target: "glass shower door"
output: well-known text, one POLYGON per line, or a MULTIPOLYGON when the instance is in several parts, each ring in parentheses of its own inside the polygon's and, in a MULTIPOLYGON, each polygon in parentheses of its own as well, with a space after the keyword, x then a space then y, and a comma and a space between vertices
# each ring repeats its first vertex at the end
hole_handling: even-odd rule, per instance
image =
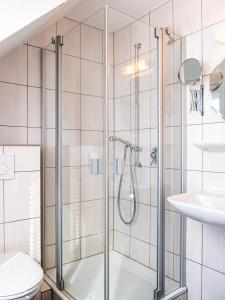
POLYGON ((69 28, 63 35, 62 60, 62 135, 63 139, 62 150, 62 161, 63 221, 62 225, 63 237, 63 278, 65 291, 75 298, 83 300, 88 299, 104 299, 104 265, 103 242, 104 220, 104 138, 104 86, 103 67, 104 57, 103 53, 104 31, 104 10, 100 10, 89 18, 80 22, 66 20, 69 28))

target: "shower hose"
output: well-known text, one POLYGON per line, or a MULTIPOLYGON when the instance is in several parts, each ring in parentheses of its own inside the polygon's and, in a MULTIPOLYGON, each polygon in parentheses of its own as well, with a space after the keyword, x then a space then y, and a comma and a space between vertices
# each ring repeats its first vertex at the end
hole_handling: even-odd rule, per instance
POLYGON ((124 147, 123 166, 124 166, 120 176, 118 192, 117 198, 117 202, 118 212, 121 219, 123 223, 127 224, 127 225, 131 224, 134 220, 136 215, 137 207, 137 202, 135 186, 134 169, 135 166, 133 164, 133 155, 134 147, 131 145, 127 145, 124 147), (121 209, 121 197, 120 199, 121 194, 121 190, 123 182, 124 176, 124 172, 127 156, 128 149, 130 150, 129 153, 129 163, 131 183, 131 191, 130 198, 133 199, 133 212, 131 217, 130 220, 125 220, 125 219, 122 214, 121 209))

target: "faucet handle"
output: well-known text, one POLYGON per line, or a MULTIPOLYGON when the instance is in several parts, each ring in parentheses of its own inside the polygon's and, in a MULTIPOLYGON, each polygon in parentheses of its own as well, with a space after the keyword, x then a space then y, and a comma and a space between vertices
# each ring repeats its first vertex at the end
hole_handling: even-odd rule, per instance
POLYGON ((152 167, 152 165, 157 163, 158 154, 158 150, 157 147, 153 147, 151 153, 150 154, 151 160, 150 164, 152 167))

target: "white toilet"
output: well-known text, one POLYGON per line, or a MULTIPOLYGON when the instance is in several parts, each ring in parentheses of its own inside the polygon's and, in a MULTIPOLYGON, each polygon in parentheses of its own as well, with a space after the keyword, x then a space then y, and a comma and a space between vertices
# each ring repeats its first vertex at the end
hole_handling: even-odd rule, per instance
POLYGON ((16 299, 25 300, 33 299, 39 290, 41 284, 43 279, 43 271, 40 265, 29 256, 21 252, 16 253, 1 253, 0 256, 0 300, 7 300, 16 299))

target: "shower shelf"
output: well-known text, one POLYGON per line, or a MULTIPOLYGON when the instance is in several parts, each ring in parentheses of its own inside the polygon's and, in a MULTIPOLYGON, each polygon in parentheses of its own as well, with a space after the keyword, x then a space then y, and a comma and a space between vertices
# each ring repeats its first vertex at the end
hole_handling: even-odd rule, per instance
POLYGON ((195 143, 194 145, 198 148, 203 151, 212 152, 225 152, 225 143, 195 143))

